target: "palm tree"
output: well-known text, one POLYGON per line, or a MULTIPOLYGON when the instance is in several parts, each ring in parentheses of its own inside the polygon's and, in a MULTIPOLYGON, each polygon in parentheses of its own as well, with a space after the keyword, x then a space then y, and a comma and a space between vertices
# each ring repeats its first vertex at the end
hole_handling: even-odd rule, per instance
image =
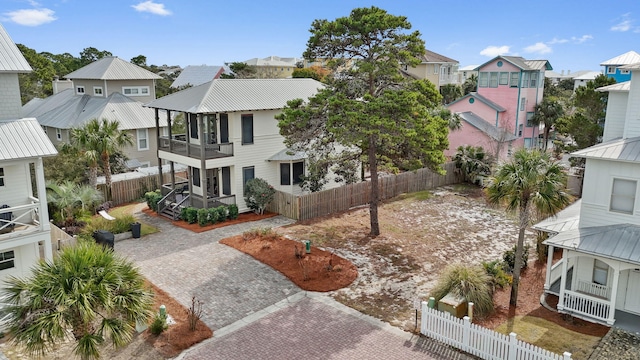
POLYGON ((515 264, 513 274, 513 280, 510 298, 510 304, 516 307, 517 301, 519 280, 522 266, 522 258, 525 230, 529 225, 532 211, 542 216, 552 216, 570 203, 570 196, 564 191, 566 175, 558 163, 551 160, 548 154, 535 150, 520 149, 516 151, 511 161, 502 165, 498 170, 490 185, 487 189, 489 203, 505 205, 508 211, 519 211, 519 232, 515 257, 515 264))
POLYGON ((548 140, 550 131, 555 124, 557 119, 558 119, 564 115, 564 110, 562 104, 553 98, 544 98, 543 101, 536 106, 534 115, 531 119, 531 123, 537 126, 543 123, 544 127, 544 145, 543 150, 546 151, 547 149, 548 140))
POLYGON ((463 94, 464 95, 466 95, 477 90, 477 84, 478 78, 476 74, 471 74, 471 76, 465 80, 465 81, 462 86, 463 94))
POLYGON ((14 342, 22 345, 33 355, 43 355, 54 344, 65 339, 70 329, 77 343, 73 352, 83 359, 95 359, 100 357, 100 345, 109 340, 116 348, 125 345, 131 340, 137 322, 146 323, 150 316, 153 303, 152 294, 145 289, 144 279, 132 263, 99 245, 87 241, 73 247, 66 247, 52 263, 40 262, 32 270, 31 276, 25 279, 10 277, 3 291, 8 304, 9 321, 8 326, 14 342))

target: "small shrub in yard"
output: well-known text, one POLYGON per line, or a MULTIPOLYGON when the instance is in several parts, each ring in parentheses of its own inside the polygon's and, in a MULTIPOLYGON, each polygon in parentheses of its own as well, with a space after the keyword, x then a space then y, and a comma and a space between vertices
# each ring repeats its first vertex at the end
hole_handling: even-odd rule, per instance
POLYGON ((155 191, 145 193, 144 197, 148 207, 154 211, 158 211, 158 201, 162 200, 162 195, 159 189, 155 191))
POLYGON ((217 207, 216 210, 218 214, 218 221, 222 222, 227 220, 228 214, 227 207, 223 205, 217 207))
POLYGON ((437 302, 449 293, 459 297, 465 298, 467 302, 473 302, 475 311, 478 316, 482 316, 490 314, 493 310, 493 300, 490 283, 491 279, 482 266, 475 265, 471 266, 463 264, 454 264, 448 266, 443 272, 431 294, 437 302))
POLYGON ((137 221, 133 215, 121 215, 116 218, 116 220, 107 220, 102 217, 93 217, 82 230, 82 232, 91 235, 96 230, 105 230, 110 232, 114 234, 118 234, 127 232, 131 230, 131 223, 135 222, 137 221))
POLYGON ((191 307, 187 310, 187 314, 188 318, 189 328, 191 331, 195 331, 198 322, 201 318, 202 312, 202 303, 200 300, 196 300, 196 296, 192 296, 191 307))
POLYGON ((168 328, 166 315, 161 315, 163 314, 157 313, 154 318, 154 319, 149 328, 149 331, 154 335, 159 335, 168 328))
POLYGON ((180 211, 180 215, 179 215, 181 220, 187 221, 187 217, 188 207, 182 207, 180 211))
POLYGON ((265 180, 260 178, 255 178, 248 181, 245 186, 244 198, 248 207, 258 214, 263 214, 266 207, 273 199, 276 190, 265 180))
POLYGON ((208 217, 209 213, 207 209, 198 209, 197 212, 197 221, 200 226, 206 226, 208 223, 209 222, 208 217))
MULTIPOLYGON (((515 265, 515 256, 517 245, 515 245, 512 249, 505 251, 503 255, 504 265, 504 270, 507 272, 512 273, 514 269, 515 265)), ((526 269, 528 264, 528 254, 530 249, 530 245, 526 244, 522 255, 522 269, 526 269)))
POLYGON ((494 260, 489 262, 483 262, 482 265, 487 273, 491 278, 491 285, 494 292, 495 292, 496 288, 503 288, 511 284, 513 278, 504 271, 504 266, 502 262, 498 260, 494 260))
POLYGON ((214 224, 222 220, 219 219, 217 208, 211 208, 209 209, 208 210, 209 222, 212 224, 214 224))
POLYGON ((236 204, 232 204, 228 206, 228 217, 231 219, 237 219, 239 214, 239 210, 237 205, 236 204))
POLYGON ((189 224, 193 224, 197 222, 198 213, 198 209, 197 209, 193 207, 188 207, 185 212, 185 217, 186 215, 185 222, 186 220, 189 224))

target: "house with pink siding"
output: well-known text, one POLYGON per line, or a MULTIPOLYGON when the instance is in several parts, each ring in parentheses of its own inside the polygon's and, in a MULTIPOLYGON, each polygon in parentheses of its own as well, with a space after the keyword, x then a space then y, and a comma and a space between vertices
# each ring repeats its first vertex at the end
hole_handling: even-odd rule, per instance
POLYGON ((553 69, 547 60, 527 60, 521 57, 511 56, 499 56, 475 68, 478 73, 478 87, 476 93, 470 93, 447 106, 451 111, 459 114, 470 113, 474 115, 472 122, 467 121, 468 116, 461 116, 462 122, 462 129, 451 132, 449 136, 450 147, 445 155, 452 156, 460 145, 474 145, 472 139, 475 143, 487 142, 487 146, 483 146, 487 152, 502 158, 510 155, 512 149, 516 147, 523 147, 530 148, 539 146, 541 129, 530 122, 538 103, 542 101, 544 86, 544 71, 553 69), (499 134, 497 139, 485 131, 485 139, 478 140, 478 118, 487 122, 480 128, 487 129, 493 127, 491 134, 499 134), (507 133, 514 136, 505 136, 507 133))

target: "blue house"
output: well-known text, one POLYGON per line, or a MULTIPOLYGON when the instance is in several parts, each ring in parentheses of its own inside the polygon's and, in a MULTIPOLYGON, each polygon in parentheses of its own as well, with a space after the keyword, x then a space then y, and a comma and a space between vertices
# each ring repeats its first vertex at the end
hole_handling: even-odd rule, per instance
POLYGON ((621 66, 634 64, 636 63, 640 63, 640 54, 634 51, 630 51, 603 62, 599 65, 604 66, 604 73, 607 77, 614 78, 617 83, 628 81, 631 79, 631 72, 627 69, 620 69, 621 66))

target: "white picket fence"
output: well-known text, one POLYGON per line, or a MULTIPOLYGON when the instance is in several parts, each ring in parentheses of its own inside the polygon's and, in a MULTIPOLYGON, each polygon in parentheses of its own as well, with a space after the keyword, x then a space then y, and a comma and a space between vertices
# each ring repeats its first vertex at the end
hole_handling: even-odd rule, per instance
POLYGON ((517 335, 513 332, 508 336, 472 323, 468 316, 461 319, 455 317, 448 313, 429 308, 427 302, 422 302, 421 334, 484 359, 509 360, 571 360, 571 354, 566 352, 562 355, 557 354, 517 339, 517 335))

